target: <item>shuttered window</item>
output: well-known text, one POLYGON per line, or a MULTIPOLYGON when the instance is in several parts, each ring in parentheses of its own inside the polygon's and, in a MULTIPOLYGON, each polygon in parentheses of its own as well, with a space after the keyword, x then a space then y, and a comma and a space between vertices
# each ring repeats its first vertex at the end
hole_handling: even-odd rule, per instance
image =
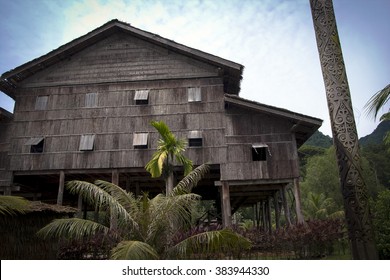
POLYGON ((96 93, 87 93, 85 97, 85 107, 96 107, 98 103, 98 94, 96 93))
POLYGON ((135 92, 134 99, 137 105, 144 105, 148 104, 149 92, 149 90, 138 90, 135 92))
POLYGON ((190 147, 199 147, 203 145, 203 141, 202 132, 200 131, 194 130, 196 131, 189 131, 188 136, 188 143, 190 147))
POLYGON ((144 149, 148 148, 148 133, 134 133, 133 138, 133 147, 136 149, 144 149))
POLYGON ((48 101, 48 96, 37 96, 35 106, 35 110, 46 110, 48 101))
POLYGON ((95 136, 94 134, 90 134, 86 135, 82 135, 80 139, 79 150, 82 151, 92 151, 94 150, 94 146, 95 136))
POLYGON ((267 159, 267 154, 271 155, 268 145, 263 143, 252 144, 252 160, 255 161, 266 161, 267 159))
POLYGON ((202 88, 198 87, 187 88, 188 98, 188 102, 198 102, 202 101, 201 94, 201 89, 202 88))
POLYGON ((25 145, 30 146, 30 153, 43 153, 44 147, 44 138, 42 137, 32 137, 34 138, 30 138, 25 144, 25 145))

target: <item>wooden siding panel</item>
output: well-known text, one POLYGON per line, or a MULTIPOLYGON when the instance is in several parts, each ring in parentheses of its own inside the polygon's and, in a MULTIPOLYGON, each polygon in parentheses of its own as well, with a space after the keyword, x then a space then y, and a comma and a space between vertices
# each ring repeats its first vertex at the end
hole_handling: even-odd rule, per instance
POLYGON ((23 82, 24 86, 60 85, 67 85, 85 83, 152 80, 157 80, 189 77, 194 78, 218 76, 218 68, 176 53, 170 52, 163 48, 141 40, 121 33, 117 33, 75 54, 69 59, 64 60, 34 75, 23 82))

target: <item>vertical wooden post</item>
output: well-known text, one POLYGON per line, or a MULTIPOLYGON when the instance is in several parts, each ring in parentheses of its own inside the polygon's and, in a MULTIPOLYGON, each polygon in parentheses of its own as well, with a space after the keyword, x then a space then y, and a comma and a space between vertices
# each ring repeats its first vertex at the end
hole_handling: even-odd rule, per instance
POLYGON ((282 199, 283 203, 284 210, 286 221, 288 226, 290 226, 292 225, 291 221, 290 210, 288 204, 286 190, 286 186, 283 186, 281 192, 282 199))
POLYGON ((130 174, 127 174, 126 177, 126 184, 125 189, 126 187, 126 192, 130 192, 131 190, 131 178, 130 174))
POLYGON ((81 195, 79 195, 78 198, 78 213, 79 217, 82 217, 83 207, 83 200, 81 195))
POLYGON ((280 211, 278 199, 279 199, 278 192, 277 190, 274 194, 274 199, 273 197, 275 212, 275 217, 276 229, 279 229, 280 227, 280 211))
POLYGON ((63 203, 64 187, 65 179, 65 175, 64 171, 60 171, 59 181, 59 185, 57 199, 57 205, 62 205, 63 203))
POLYGON ((135 192, 136 196, 139 196, 140 194, 140 184, 137 180, 135 183, 135 192))
POLYGON ((293 189, 294 191, 295 203, 297 219, 297 223, 299 224, 303 224, 305 221, 304 222, 304 217, 302 213, 301 206, 301 199, 299 183, 299 178, 294 178, 294 185, 293 189))
MULTIPOLYGON (((117 215, 116 211, 113 211, 113 209, 110 209, 110 229, 115 231, 116 229, 117 231, 117 226, 118 222, 117 215)), ((112 183, 116 185, 119 185, 119 173, 117 169, 113 169, 115 170, 112 170, 112 183)))
POLYGON ((11 196, 12 195, 11 186, 6 186, 4 189, 4 195, 9 196, 11 196))
POLYGON ((261 205, 262 220, 262 224, 264 232, 265 231, 267 231, 266 213, 266 211, 265 202, 263 201, 262 200, 260 205, 261 205))
POLYGON ((341 190, 343 196, 345 213, 352 250, 353 259, 377 259, 378 255, 376 250, 369 206, 367 187, 363 179, 359 147, 358 138, 349 86, 339 38, 332 0, 310 0, 311 11, 325 88, 333 137, 333 142, 335 147, 339 170, 341 190))
POLYGON ((228 182, 224 181, 222 181, 221 192, 222 216, 222 224, 224 228, 230 227, 231 225, 231 212, 230 197, 230 193, 229 186, 228 182))
POLYGON ((268 197, 267 206, 267 214, 268 226, 268 230, 271 235, 272 233, 272 224, 271 207, 271 197, 268 197))

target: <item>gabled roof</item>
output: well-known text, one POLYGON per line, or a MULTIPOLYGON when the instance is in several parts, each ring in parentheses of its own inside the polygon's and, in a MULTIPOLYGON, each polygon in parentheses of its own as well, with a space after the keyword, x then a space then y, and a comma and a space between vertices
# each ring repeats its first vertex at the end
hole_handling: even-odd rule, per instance
POLYGON ((260 113, 272 115, 290 120, 292 123, 291 132, 295 133, 297 145, 299 147, 311 137, 318 129, 322 124, 323 120, 305 115, 294 112, 284 109, 268 105, 263 104, 258 102, 248 100, 234 95, 226 94, 224 98, 226 104, 232 104, 239 107, 256 111, 260 113))
POLYGON ((240 89, 240 82, 242 78, 243 65, 185 46, 155 34, 141 30, 121 21, 114 19, 90 32, 42 56, 15 68, 2 74, 0 78, 0 90, 13 98, 14 91, 18 83, 37 72, 50 66, 60 61, 109 36, 116 32, 124 32, 130 35, 171 50, 178 53, 201 61, 215 66, 221 68, 221 75, 224 79, 225 91, 231 94, 238 94, 240 89))

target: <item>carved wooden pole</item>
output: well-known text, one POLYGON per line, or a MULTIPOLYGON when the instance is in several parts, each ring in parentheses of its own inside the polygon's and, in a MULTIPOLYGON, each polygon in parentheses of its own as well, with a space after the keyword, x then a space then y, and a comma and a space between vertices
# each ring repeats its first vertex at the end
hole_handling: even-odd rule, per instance
POLYGON ((334 143, 338 162, 341 188, 344 201, 345 214, 348 226, 349 236, 351 243, 353 259, 378 259, 374 241, 368 202, 367 189, 363 179, 359 152, 358 137, 352 107, 352 103, 337 28, 332 1, 330 0, 310 0, 311 9, 325 87, 334 143))

